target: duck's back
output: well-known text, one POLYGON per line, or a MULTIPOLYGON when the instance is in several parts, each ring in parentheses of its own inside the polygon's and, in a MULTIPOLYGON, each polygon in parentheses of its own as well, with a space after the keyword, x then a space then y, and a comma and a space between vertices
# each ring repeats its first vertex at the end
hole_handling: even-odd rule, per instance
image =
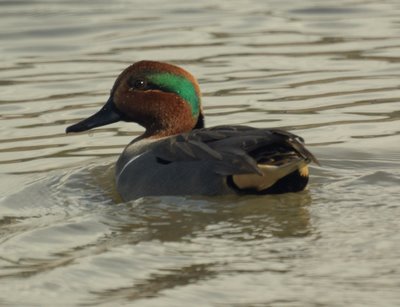
POLYGON ((244 126, 218 126, 211 128, 205 128, 151 142, 141 141, 129 145, 121 156, 117 164, 116 172, 117 188, 123 199, 128 200, 134 199, 144 196, 169 195, 218 195, 238 193, 271 194, 302 191, 307 184, 308 180, 307 164, 312 161, 317 162, 312 154, 304 147, 303 140, 296 135, 277 129, 260 129, 244 126))

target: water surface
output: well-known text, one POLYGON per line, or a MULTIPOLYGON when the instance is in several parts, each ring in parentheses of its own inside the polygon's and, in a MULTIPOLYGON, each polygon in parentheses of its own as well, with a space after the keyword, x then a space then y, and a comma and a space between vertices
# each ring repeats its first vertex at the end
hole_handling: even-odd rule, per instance
POLYGON ((400 204, 400 56, 400 4, 395 1, 256 1, 151 1, 21 1, 0 1, 0 52, 3 60, 0 66, 0 238, 0 305, 64 305, 206 306, 398 306, 400 302, 400 234, 399 230, 400 204), (311 167, 311 182, 308 190, 300 193, 265 197, 151 197, 125 203, 120 200, 113 187, 113 165, 125 145, 144 130, 136 124, 120 123, 100 128, 88 133, 65 135, 65 127, 95 112, 105 103, 115 78, 127 65, 142 59, 166 61, 183 66, 198 77, 203 93, 203 101, 208 127, 222 123, 284 128, 303 136, 323 165, 311 167))

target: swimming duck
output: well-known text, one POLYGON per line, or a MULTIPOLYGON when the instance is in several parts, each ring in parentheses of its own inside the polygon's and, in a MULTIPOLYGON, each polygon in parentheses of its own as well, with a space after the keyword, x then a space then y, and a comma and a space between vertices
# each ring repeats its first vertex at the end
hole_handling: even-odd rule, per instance
POLYGON ((107 102, 97 113, 67 128, 67 133, 84 131, 119 121, 135 122, 144 127, 146 131, 134 140, 126 147, 116 163, 116 186, 119 193, 125 201, 147 196, 170 195, 210 195, 237 194, 275 194, 301 191, 307 186, 309 175, 307 164, 319 161, 305 148, 303 138, 279 129, 268 129, 234 125, 223 125, 205 129, 199 85, 194 77, 182 68, 166 63, 151 61, 140 61, 126 68, 116 79, 107 102))

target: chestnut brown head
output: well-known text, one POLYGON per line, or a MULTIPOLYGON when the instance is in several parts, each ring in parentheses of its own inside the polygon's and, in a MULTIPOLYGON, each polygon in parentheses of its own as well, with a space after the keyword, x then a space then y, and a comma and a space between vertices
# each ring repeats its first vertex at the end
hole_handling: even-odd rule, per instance
POLYGON ((191 74, 179 67, 165 63, 150 61, 140 61, 126 68, 119 76, 115 82, 109 99, 102 109, 92 116, 78 123, 67 128, 67 133, 84 131, 121 120, 135 122, 146 128, 145 137, 172 135, 189 131, 195 128, 203 128, 203 119, 199 86, 196 80, 191 74))

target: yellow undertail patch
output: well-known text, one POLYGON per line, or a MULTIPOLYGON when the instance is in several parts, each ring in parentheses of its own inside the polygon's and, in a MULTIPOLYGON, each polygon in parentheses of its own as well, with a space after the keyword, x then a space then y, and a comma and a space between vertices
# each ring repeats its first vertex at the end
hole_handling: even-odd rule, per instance
POLYGON ((233 175, 232 178, 236 186, 240 189, 255 189, 259 191, 266 189, 272 186, 280 179, 288 175, 297 169, 300 171, 301 176, 308 176, 308 169, 307 165, 305 161, 299 159, 286 164, 277 166, 275 165, 259 164, 257 165, 263 174, 264 175, 254 174, 247 174, 233 175))
POLYGON ((299 172, 302 177, 308 177, 309 175, 309 170, 307 165, 301 168, 299 168, 299 172))

